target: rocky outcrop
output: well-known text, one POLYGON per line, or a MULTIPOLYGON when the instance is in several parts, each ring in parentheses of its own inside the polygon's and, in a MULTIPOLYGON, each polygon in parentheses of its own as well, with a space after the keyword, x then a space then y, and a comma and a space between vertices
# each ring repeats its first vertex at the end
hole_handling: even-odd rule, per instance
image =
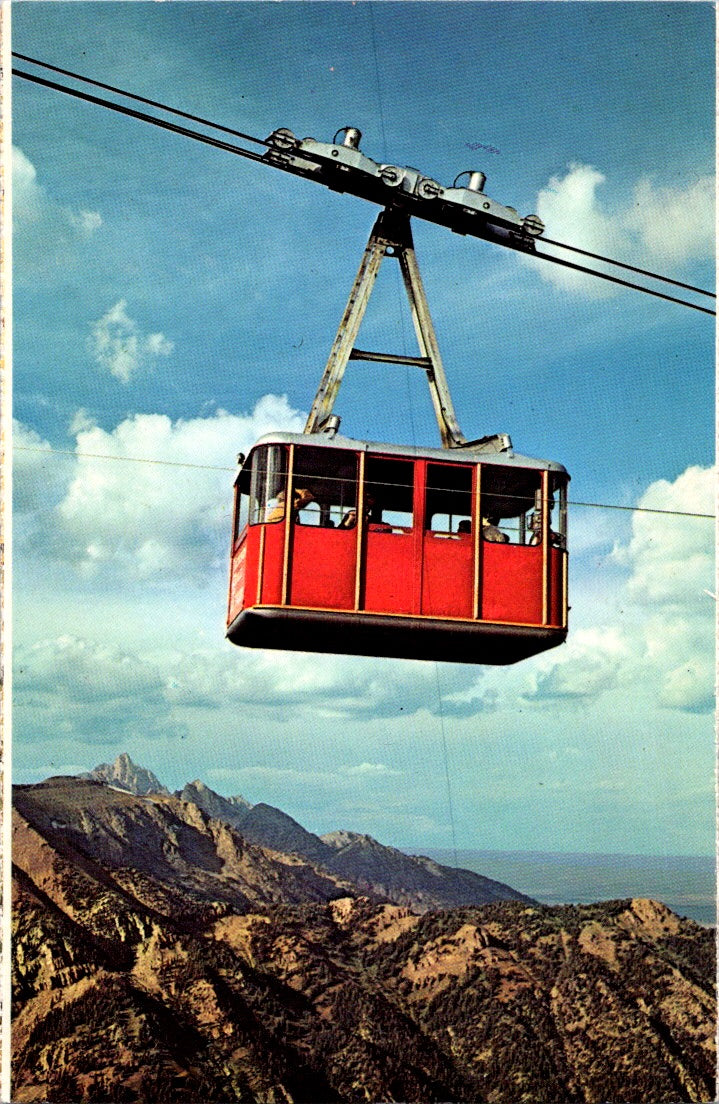
POLYGON ((127 753, 121 753, 112 764, 99 764, 91 772, 79 776, 91 780, 102 781, 136 795, 142 795, 152 793, 162 793, 167 794, 169 792, 159 781, 152 771, 135 764, 127 753))
POLYGON ((176 794, 181 800, 194 804, 209 816, 238 827, 242 824, 248 810, 252 808, 251 804, 239 795, 234 797, 226 798, 218 794, 199 779, 185 785, 183 789, 176 794))
POLYGON ((170 795, 132 796, 91 781, 64 779, 17 789, 15 806, 13 1101, 94 1102, 102 1100, 326 1104, 345 1101, 468 1102, 669 1102, 714 1100, 714 934, 646 899, 552 908, 514 900, 426 913, 371 898, 301 858, 257 846, 191 802, 170 795))

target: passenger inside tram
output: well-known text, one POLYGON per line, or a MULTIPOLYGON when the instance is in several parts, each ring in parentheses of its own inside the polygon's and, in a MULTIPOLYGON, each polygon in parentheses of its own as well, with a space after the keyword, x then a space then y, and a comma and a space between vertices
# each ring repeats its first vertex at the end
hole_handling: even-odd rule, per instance
MULTIPOLYGON (((529 517, 529 528, 532 534, 530 538, 529 544, 535 546, 541 543, 543 522, 541 510, 536 509, 529 517)), ((549 533, 550 542, 554 547, 561 548, 565 546, 564 537, 550 528, 549 533)), ((551 520, 551 510, 554 502, 550 502, 550 522, 551 520)))
MULTIPOLYGON (((295 516, 311 502, 314 498, 312 492, 304 488, 296 487, 293 490, 293 513, 295 516)), ((280 491, 276 497, 275 504, 271 509, 266 518, 266 522, 274 522, 283 519, 285 515, 285 500, 286 496, 285 491, 280 491)))
POLYGON ((508 543, 511 538, 498 527, 499 518, 495 516, 482 517, 482 535, 484 540, 495 543, 508 543))

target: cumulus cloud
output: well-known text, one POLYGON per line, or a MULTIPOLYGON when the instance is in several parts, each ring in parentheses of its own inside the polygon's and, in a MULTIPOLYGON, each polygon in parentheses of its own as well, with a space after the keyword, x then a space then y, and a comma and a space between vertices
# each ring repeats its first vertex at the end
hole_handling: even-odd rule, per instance
POLYGON ((127 315, 127 301, 122 299, 115 304, 98 320, 93 324, 89 342, 89 348, 97 364, 123 383, 127 384, 159 357, 169 357, 175 346, 161 333, 143 334, 135 321, 127 315))
POLYGON ((166 659, 173 669, 166 688, 168 700, 174 705, 190 707, 236 703, 240 706, 271 709, 276 719, 295 721, 299 712, 330 718, 364 720, 416 715, 469 716, 494 707, 494 700, 481 687, 481 678, 471 666, 454 666, 443 669, 439 691, 434 680, 428 681, 426 665, 418 662, 332 655, 319 656, 306 653, 254 651, 233 652, 230 656, 215 649, 166 659))
POLYGON ((660 704, 669 708, 699 713, 709 712, 714 708, 716 672, 711 658, 706 656, 696 658, 690 655, 688 661, 668 671, 662 683, 659 699, 660 704))
POLYGON ((76 451, 73 476, 55 514, 55 554, 72 560, 85 574, 109 573, 117 578, 174 581, 179 577, 207 577, 220 566, 224 572, 231 513, 234 464, 238 451, 247 451, 256 438, 274 429, 301 430, 305 418, 289 406, 286 397, 268 395, 259 400, 251 414, 235 415, 220 409, 209 417, 173 421, 164 414, 135 414, 107 432, 83 414, 74 420, 76 451))
POLYGON ((572 638, 566 655, 563 660, 533 674, 530 697, 552 700, 564 699, 575 700, 588 700, 615 686, 623 666, 629 659, 631 654, 628 644, 615 629, 609 627, 576 633, 572 638))
POLYGON ((648 178, 641 179, 635 186, 632 206, 623 214, 623 223, 627 230, 636 234, 649 255, 656 260, 681 263, 694 258, 712 257, 714 252, 715 207, 715 182, 713 177, 703 176, 682 188, 658 187, 648 178))
MULTIPOLYGON (((659 706, 693 712, 710 711, 714 702, 714 604, 708 594, 714 579, 714 526, 704 517, 685 517, 639 511, 634 514, 630 538, 616 546, 610 559, 625 572, 615 603, 620 623, 598 625, 593 630, 570 633, 569 642, 559 655, 547 655, 535 670, 528 696, 534 700, 589 699, 609 690, 649 692, 659 706)), ((672 482, 660 479, 651 485, 637 503, 646 510, 680 511, 713 515, 717 480, 713 470, 692 466, 672 482)))
MULTIPOLYGON (((300 740, 299 724, 308 738, 322 716, 336 720, 370 721, 378 717, 447 714, 442 703, 429 688, 424 664, 354 657, 305 655, 298 653, 241 652, 222 646, 219 639, 205 650, 135 645, 65 633, 30 644, 17 643, 14 658, 14 705, 17 731, 24 740, 69 739, 85 744, 126 745, 128 741, 161 738, 180 739, 209 726, 229 710, 251 725, 264 718, 290 726, 300 740)), ((332 770, 333 781, 381 783, 396 777, 397 771, 383 763, 362 758, 332 770)), ((477 675, 469 669, 462 669, 457 678, 464 686, 477 675)), ((101 600, 95 607, 101 634, 104 606, 101 600)), ((466 716, 480 708, 476 702, 465 707, 466 716)))
POLYGON ((679 608, 707 605, 704 590, 712 586, 714 562, 711 522, 698 518, 672 516, 671 511, 714 515, 717 489, 716 475, 714 470, 691 466, 672 483, 662 480, 652 483, 637 504, 647 510, 667 511, 667 514, 635 513, 631 539, 627 545, 616 547, 614 555, 617 562, 629 565, 633 571, 627 589, 634 601, 653 607, 658 603, 679 608))
MULTIPOLYGON (((702 176, 682 187, 657 186, 647 177, 636 182, 629 203, 621 207, 604 198, 603 187, 607 182, 605 175, 594 166, 571 162, 564 175, 555 175, 539 193, 536 208, 547 228, 547 236, 577 246, 590 252, 629 261, 634 257, 644 267, 671 264, 675 269, 692 260, 711 260, 714 250, 714 178, 702 176)), ((545 264, 536 268, 542 277, 556 286, 596 298, 611 296, 617 288, 606 281, 578 273, 559 265, 545 264)), ((567 255, 567 259, 603 270, 601 263, 567 255)), ((618 276, 616 269, 603 269, 618 276)))
POLYGON ((13 146, 12 155, 13 223, 18 242, 21 246, 27 242, 38 246, 46 258, 74 240, 88 241, 102 225, 102 217, 98 212, 65 206, 55 201, 39 181, 35 167, 21 149, 13 146))
POLYGON ((49 500, 57 502, 67 483, 71 469, 72 460, 60 454, 53 454, 50 443, 43 438, 34 429, 13 418, 12 429, 13 461, 13 505, 16 512, 23 513, 36 510, 49 500))
POLYGON ((14 689, 14 710, 18 727, 41 740, 65 736, 92 744, 111 744, 138 736, 185 736, 186 727, 168 715, 162 672, 152 663, 131 652, 112 645, 88 641, 68 634, 57 638, 41 640, 30 646, 18 646, 15 651, 13 671, 14 689))

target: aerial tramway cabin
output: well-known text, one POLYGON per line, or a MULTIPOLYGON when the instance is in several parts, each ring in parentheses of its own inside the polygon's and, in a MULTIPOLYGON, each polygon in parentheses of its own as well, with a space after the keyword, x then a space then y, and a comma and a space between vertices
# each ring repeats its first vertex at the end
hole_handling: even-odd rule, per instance
POLYGON ((470 171, 468 187, 444 189, 414 169, 379 165, 359 152, 360 131, 351 127, 340 130, 331 145, 298 139, 286 129, 272 133, 266 158, 284 168, 386 205, 372 229, 303 434, 274 433, 260 439, 243 462, 236 484, 227 637, 242 646, 491 664, 510 664, 562 643, 567 634, 567 472, 561 464, 515 455, 506 433, 467 441, 457 422, 417 262, 410 223, 414 214, 530 252, 544 225, 535 215, 521 218, 514 209, 498 205, 484 193, 485 174, 470 171), (422 448, 366 442, 338 436, 339 418, 331 411, 349 359, 417 366, 426 372, 443 448, 422 448), (399 262, 419 347, 419 357, 358 349, 354 343, 381 263, 388 256, 399 262))
POLYGON ((264 436, 251 450, 236 481, 227 636, 243 646, 500 664, 513 663, 563 642, 567 631, 566 471, 561 464, 531 459, 509 451, 489 454, 477 451, 417 448, 368 443, 337 436, 277 433, 264 436))

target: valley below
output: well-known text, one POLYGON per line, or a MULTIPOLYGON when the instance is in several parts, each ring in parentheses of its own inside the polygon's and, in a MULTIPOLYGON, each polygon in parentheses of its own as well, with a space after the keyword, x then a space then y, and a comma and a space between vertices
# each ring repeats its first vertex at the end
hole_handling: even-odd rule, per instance
POLYGON ((647 898, 630 898, 591 905, 545 906, 498 882, 396 851, 352 832, 315 837, 279 810, 221 797, 197 782, 175 795, 149 785, 128 787, 101 777, 57 778, 15 789, 13 847, 13 1101, 261 1102, 271 1104, 377 1101, 534 1102, 707 1101, 715 1099, 715 998, 714 933, 647 898))

